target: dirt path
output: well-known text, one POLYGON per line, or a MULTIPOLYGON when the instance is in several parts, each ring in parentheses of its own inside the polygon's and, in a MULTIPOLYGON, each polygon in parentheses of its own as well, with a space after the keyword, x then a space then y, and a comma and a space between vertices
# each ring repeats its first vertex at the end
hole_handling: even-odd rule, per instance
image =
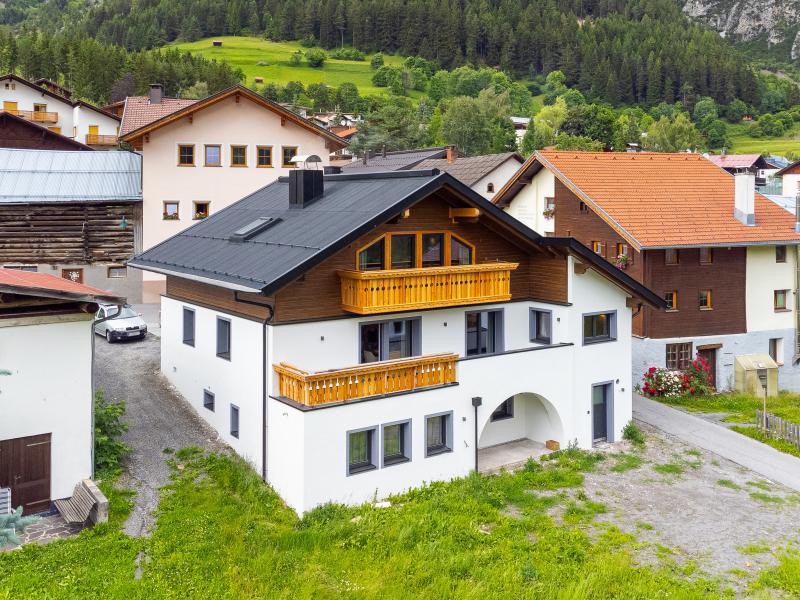
POLYGON ((800 540, 800 494, 708 451, 697 449, 640 421, 639 426, 646 432, 647 442, 644 452, 627 454, 641 457, 641 465, 621 471, 622 458, 611 454, 598 471, 587 475, 584 488, 590 499, 606 504, 607 512, 598 516, 596 521, 613 523, 624 531, 635 533, 637 540, 645 543, 640 559, 644 563, 657 558, 672 560, 680 566, 694 561, 702 574, 722 577, 738 590, 762 568, 775 562, 772 552, 779 550, 789 542, 800 540))
POLYGON ((171 387, 159 371, 160 353, 160 339, 149 333, 146 339, 109 344, 97 335, 96 344, 95 383, 98 389, 103 389, 108 399, 127 401, 126 421, 130 427, 123 439, 133 449, 125 463, 125 469, 119 485, 136 490, 135 506, 125 525, 124 532, 134 536, 147 535, 154 521, 154 512, 158 504, 158 489, 169 481, 165 450, 194 446, 209 450, 221 450, 228 448, 218 440, 215 432, 202 421, 171 387))

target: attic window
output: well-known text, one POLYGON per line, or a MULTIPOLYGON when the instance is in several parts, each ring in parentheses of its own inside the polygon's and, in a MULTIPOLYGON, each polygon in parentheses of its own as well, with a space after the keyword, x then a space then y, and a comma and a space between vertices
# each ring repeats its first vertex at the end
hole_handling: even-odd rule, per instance
POLYGON ((468 265, 474 262, 474 246, 449 232, 406 232, 386 234, 360 249, 357 254, 357 268, 362 271, 468 265))
POLYGON ((243 242, 249 239, 271 227, 281 221, 283 219, 270 217, 262 217, 240 228, 230 235, 229 241, 234 242, 243 242))

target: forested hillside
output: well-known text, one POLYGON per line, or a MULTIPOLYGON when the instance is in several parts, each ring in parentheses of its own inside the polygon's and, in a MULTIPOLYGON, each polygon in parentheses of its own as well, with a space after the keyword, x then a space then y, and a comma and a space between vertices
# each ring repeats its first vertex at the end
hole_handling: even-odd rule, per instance
POLYGON ((133 50, 157 47, 174 40, 191 40, 212 35, 252 33, 278 40, 308 40, 328 49, 347 44, 367 52, 378 51, 420 56, 448 69, 467 63, 496 66, 518 77, 530 77, 559 69, 565 74, 567 85, 614 104, 671 102, 688 92, 711 97, 724 105, 738 97, 750 105, 759 101, 757 78, 731 45, 716 34, 690 22, 673 0, 502 0, 492 3, 480 0, 107 0, 97 3, 51 0, 35 3, 30 0, 10 0, 0 14, 0 22, 23 23, 52 30, 61 28, 133 50))

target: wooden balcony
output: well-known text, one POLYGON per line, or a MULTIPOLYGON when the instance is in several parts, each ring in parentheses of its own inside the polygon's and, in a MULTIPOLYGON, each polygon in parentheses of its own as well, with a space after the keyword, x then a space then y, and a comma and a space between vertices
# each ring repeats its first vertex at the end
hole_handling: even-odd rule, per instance
POLYGON ((10 110, 9 112, 19 117, 38 123, 49 123, 53 124, 58 122, 58 112, 40 111, 14 110, 10 110))
POLYGON ((518 263, 499 262, 486 264, 410 269, 368 271, 338 271, 341 281, 342 309, 357 314, 369 314, 442 307, 507 301, 511 299, 510 286, 511 272, 518 267, 518 263))
POLYGON ((286 363, 274 364, 273 368, 278 376, 279 395, 308 406, 315 406, 323 404, 396 393, 411 392, 417 389, 455 383, 457 354, 439 354, 395 360, 370 363, 348 368, 313 373, 309 373, 286 363))
POLYGON ((86 134, 86 139, 85 143, 88 145, 106 146, 110 146, 117 145, 118 141, 118 137, 115 135, 106 135, 90 134, 86 134))

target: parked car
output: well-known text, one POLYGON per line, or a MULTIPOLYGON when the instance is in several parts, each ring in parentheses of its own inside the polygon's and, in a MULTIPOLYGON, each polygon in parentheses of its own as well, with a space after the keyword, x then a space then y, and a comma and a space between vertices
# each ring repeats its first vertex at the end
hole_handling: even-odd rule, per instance
MULTIPOLYGON (((144 338, 147 333, 147 326, 141 315, 134 311, 129 305, 125 305, 120 310, 120 314, 109 319, 96 324, 94 330, 96 334, 103 335, 109 343, 123 339, 136 338, 144 338)), ((115 305, 101 305, 96 315, 96 319, 103 319, 110 315, 114 315, 119 308, 115 305)))

